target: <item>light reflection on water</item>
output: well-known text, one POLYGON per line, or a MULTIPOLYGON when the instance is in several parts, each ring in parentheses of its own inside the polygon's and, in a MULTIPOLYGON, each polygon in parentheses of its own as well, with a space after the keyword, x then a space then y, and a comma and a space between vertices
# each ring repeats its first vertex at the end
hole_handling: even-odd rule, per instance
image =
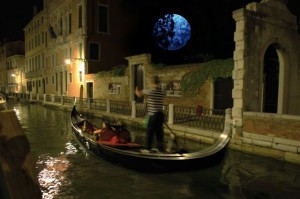
POLYGON ((69 121, 69 113, 51 108, 44 107, 40 105, 28 104, 30 105, 15 105, 15 110, 22 126, 29 140, 33 157, 36 163, 37 173, 44 199, 56 198, 63 199, 75 199, 112 198, 116 199, 135 198, 151 199, 156 198, 189 199, 207 198, 216 199, 222 198, 227 199, 241 199, 245 198, 274 199, 288 198, 294 199, 299 198, 300 192, 300 166, 290 164, 267 158, 247 154, 229 150, 226 154, 225 158, 223 162, 210 168, 195 171, 151 174, 141 173, 112 164, 86 151, 75 139, 71 132, 69 121))
POLYGON ((77 153, 78 151, 72 144, 71 142, 67 142, 65 147, 66 151, 65 153, 61 153, 61 155, 57 157, 52 157, 48 155, 43 155, 39 156, 37 162, 36 161, 37 167, 41 168, 42 169, 38 174, 38 180, 41 187, 42 195, 44 199, 50 199, 55 198, 55 197, 59 192, 62 185, 62 184, 66 184, 69 182, 64 173, 68 168, 71 162, 67 159, 67 155, 73 155, 77 153))

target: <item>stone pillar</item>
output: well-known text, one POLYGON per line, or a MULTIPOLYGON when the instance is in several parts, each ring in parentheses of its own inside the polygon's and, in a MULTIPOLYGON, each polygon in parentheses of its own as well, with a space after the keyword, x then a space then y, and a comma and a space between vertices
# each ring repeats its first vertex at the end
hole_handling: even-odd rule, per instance
POLYGON ((106 112, 109 113, 110 113, 110 101, 111 100, 107 99, 107 108, 106 112))
POLYGON ((232 132, 232 124, 233 126, 232 121, 232 109, 229 108, 225 110, 225 121, 224 128, 224 132, 228 133, 230 136, 232 132))
POLYGON ((234 56, 234 67, 232 75, 232 77, 234 84, 232 92, 233 104, 232 113, 232 117, 233 121, 235 121, 236 128, 234 128, 232 133, 234 138, 237 134, 237 136, 241 136, 242 130, 242 126, 243 122, 242 119, 244 104, 243 94, 244 90, 244 76, 245 72, 244 69, 245 59, 244 61, 245 53, 245 11, 244 9, 240 9, 238 10, 233 12, 233 17, 236 22, 236 30, 234 34, 234 38, 236 49, 235 47, 234 56))
POLYGON ((134 118, 136 118, 136 101, 132 101, 132 112, 131 116, 134 118))
POLYGON ((174 124, 174 104, 169 104, 168 120, 168 124, 174 124))
POLYGON ((43 103, 46 103, 46 94, 43 94, 43 103))

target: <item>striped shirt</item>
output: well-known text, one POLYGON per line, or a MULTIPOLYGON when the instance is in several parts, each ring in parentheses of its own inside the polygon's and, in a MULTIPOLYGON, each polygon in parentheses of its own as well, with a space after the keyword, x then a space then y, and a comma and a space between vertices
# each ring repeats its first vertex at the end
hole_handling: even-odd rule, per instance
POLYGON ((158 112, 163 112, 163 108, 164 94, 162 90, 160 89, 152 89, 150 90, 146 90, 145 93, 147 96, 147 105, 148 113, 152 114, 158 112))

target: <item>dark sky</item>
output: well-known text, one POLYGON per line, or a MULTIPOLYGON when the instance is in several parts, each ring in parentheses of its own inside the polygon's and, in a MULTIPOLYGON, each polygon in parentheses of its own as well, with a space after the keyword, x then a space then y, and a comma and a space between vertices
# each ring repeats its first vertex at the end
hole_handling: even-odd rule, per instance
POLYGON ((19 40, 19 39, 24 40, 23 32, 23 28, 29 23, 32 18, 33 14, 33 5, 36 5, 41 8, 43 0, 26 0, 18 1, 6 0, 1 2, 0 11, 0 23, 1 27, 0 32, 0 40, 12 41, 19 40))
MULTIPOLYGON (((139 25, 138 27, 128 40, 131 44, 131 54, 147 53, 151 53, 154 62, 161 62, 165 63, 165 60, 176 63, 187 60, 193 60, 197 54, 205 54, 213 56, 215 58, 226 58, 231 57, 234 49, 233 36, 235 25, 232 15, 232 11, 243 7, 251 2, 261 2, 258 0, 212 0, 207 1, 201 0, 124 0, 124 6, 129 9, 129 12, 137 14, 136 21, 139 25), (176 13, 186 18, 190 24, 192 30, 191 37, 186 46, 179 50, 175 51, 169 51, 162 49, 156 44, 152 35, 153 27, 158 18, 171 13, 176 13)), ((13 41, 24 38, 23 33, 23 28, 32 19, 33 9, 33 5, 37 5, 41 9, 43 0, 25 0, 16 2, 11 0, 2 2, 0 9, 0 40, 13 41)), ((292 12, 300 18, 300 0, 288 0, 288 6, 292 12)))
MULTIPOLYGON (((261 2, 258 0, 212 0, 209 1, 195 0, 131 0, 131 4, 135 4, 139 11, 137 17, 138 23, 140 27, 133 36, 132 43, 137 45, 132 46, 133 54, 136 54, 140 51, 152 54, 152 61, 155 63, 175 64, 179 63, 196 62, 200 61, 198 55, 207 55, 216 59, 223 58, 229 58, 233 56, 234 45, 233 36, 235 29, 235 23, 232 17, 232 11, 245 7, 249 2, 261 2), (191 38, 185 47, 175 51, 168 51, 159 47, 154 40, 152 34, 153 25, 156 23, 157 19, 168 13, 174 13, 179 14, 187 19, 191 26, 191 38), (143 34, 142 38, 138 36, 143 34), (143 39, 144 37, 148 39, 143 39)), ((289 4, 292 12, 300 16, 300 0, 289 0, 289 4)))

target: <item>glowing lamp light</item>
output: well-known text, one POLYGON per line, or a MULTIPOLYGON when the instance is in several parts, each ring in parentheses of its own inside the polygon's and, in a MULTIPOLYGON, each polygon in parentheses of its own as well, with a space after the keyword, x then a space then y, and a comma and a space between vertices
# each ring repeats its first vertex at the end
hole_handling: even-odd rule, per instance
POLYGON ((80 62, 79 65, 79 70, 83 72, 84 72, 85 66, 84 62, 80 62))
POLYGON ((65 62, 68 66, 71 62, 71 60, 70 59, 66 59, 65 62))

